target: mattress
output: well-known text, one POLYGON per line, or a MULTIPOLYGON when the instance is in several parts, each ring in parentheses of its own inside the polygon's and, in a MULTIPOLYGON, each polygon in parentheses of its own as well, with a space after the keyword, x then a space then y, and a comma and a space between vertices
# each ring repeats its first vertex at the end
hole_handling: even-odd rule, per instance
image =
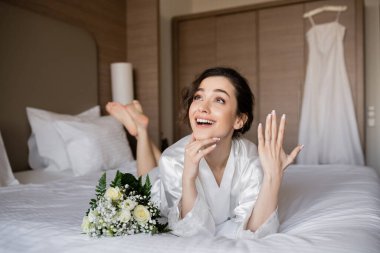
MULTIPOLYGON (((169 234, 153 235, 142 234, 120 237, 91 238, 81 232, 80 226, 84 215, 89 206, 89 200, 94 197, 96 184, 102 173, 95 173, 80 177, 68 177, 48 183, 11 186, 0 189, 0 252, 115 252, 119 251, 134 252, 282 252, 374 252, 379 252, 380 246, 380 183, 378 175, 372 168, 359 166, 344 166, 330 165, 308 166, 292 165, 286 171, 280 193, 279 206, 280 228, 279 232, 258 240, 234 240, 221 237, 213 237, 207 238, 199 236, 183 238, 169 234)), ((107 178, 112 179, 115 171, 108 171, 107 178)), ((122 172, 134 172, 131 167, 122 172)))

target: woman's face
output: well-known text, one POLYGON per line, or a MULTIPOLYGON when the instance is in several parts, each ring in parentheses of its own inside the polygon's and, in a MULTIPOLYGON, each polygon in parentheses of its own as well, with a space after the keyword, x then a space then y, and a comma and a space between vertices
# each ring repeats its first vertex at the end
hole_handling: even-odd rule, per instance
POLYGON ((235 93, 235 89, 227 78, 219 76, 207 77, 202 81, 198 89, 194 95, 192 102, 189 109, 189 120, 195 139, 203 139, 215 137, 218 137, 222 139, 226 137, 232 138, 234 130, 242 127, 244 123, 242 119, 237 114, 237 101, 235 93))

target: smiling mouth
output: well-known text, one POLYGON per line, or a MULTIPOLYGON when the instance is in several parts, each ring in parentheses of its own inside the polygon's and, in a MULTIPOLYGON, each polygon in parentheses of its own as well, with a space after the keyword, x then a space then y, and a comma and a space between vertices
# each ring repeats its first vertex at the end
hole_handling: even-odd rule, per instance
POLYGON ((198 125, 206 126, 210 126, 214 124, 215 122, 215 121, 203 119, 198 119, 200 118, 196 119, 197 126, 198 125))

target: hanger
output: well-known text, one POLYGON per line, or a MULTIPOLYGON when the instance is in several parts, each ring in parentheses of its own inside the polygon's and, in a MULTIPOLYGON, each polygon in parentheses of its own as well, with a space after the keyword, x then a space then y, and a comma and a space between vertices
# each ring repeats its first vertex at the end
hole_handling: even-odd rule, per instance
POLYGON ((304 18, 308 18, 312 16, 320 13, 326 11, 333 11, 338 12, 345 11, 347 10, 347 6, 341 5, 343 6, 337 6, 327 5, 325 6, 319 7, 310 11, 306 12, 303 16, 304 18))

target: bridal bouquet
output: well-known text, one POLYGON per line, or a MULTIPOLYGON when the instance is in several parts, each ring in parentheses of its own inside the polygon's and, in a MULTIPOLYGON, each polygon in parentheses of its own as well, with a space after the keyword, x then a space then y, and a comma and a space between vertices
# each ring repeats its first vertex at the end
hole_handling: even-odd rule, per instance
POLYGON ((154 234, 168 232, 167 223, 163 224, 159 223, 160 215, 160 211, 158 207, 150 201, 150 195, 151 185, 148 175, 143 185, 141 176, 137 180, 132 174, 117 172, 114 179, 108 188, 106 184, 106 172, 102 175, 96 188, 96 198, 90 200, 90 207, 83 219, 82 226, 82 231, 92 237, 129 235, 139 233, 145 233, 154 234))

